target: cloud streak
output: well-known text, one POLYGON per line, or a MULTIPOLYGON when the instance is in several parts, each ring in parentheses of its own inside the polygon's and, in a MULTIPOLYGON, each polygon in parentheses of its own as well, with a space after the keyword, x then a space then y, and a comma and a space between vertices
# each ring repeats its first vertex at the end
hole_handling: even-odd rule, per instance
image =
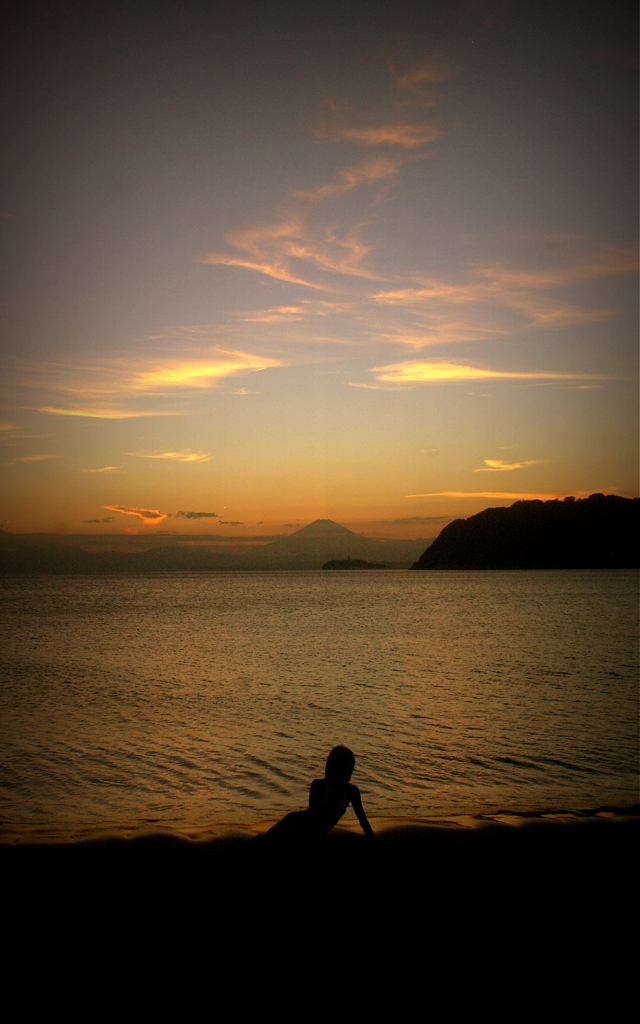
MULTIPOLYGON (((379 305, 402 308, 423 324, 426 330, 422 336, 423 344, 447 340, 481 340, 494 334, 508 334, 532 326, 551 328, 602 322, 615 316, 615 310, 598 307, 586 307, 554 293, 561 289, 578 286, 595 279, 631 274, 637 271, 638 261, 636 251, 632 247, 606 246, 598 251, 582 256, 564 264, 535 271, 529 271, 502 263, 471 264, 465 269, 466 279, 453 282, 433 277, 423 278, 413 284, 382 290, 372 295, 372 300, 379 305)), ((416 331, 413 341, 419 345, 422 332, 416 331)))
POLYGON ((395 83, 398 90, 418 91, 424 86, 444 82, 452 77, 455 69, 448 63, 443 60, 435 58, 396 78, 395 83))
POLYGON ((161 513, 157 510, 137 508, 121 505, 108 505, 102 507, 106 510, 121 513, 126 515, 135 516, 147 525, 156 525, 166 518, 166 514, 161 513))
POLYGON ((152 392, 158 389, 175 388, 210 388, 225 378, 282 365, 282 360, 241 352, 218 349, 213 359, 199 360, 168 361, 164 364, 148 370, 139 370, 131 376, 131 389, 152 392))
POLYGON ((476 367, 445 362, 429 362, 414 360, 373 368, 372 371, 378 381, 402 384, 409 383, 443 383, 466 382, 478 380, 514 380, 559 379, 564 380, 587 379, 611 379, 598 375, 571 373, 503 371, 485 369, 476 367))
POLYGON ((298 198, 303 198, 315 203, 327 199, 344 194, 362 185, 368 185, 397 174, 401 164, 401 160, 384 157, 380 157, 340 171, 333 181, 315 189, 295 191, 294 195, 298 198))
POLYGON ((531 460, 519 462, 508 463, 502 460, 498 460, 486 459, 484 468, 475 468, 473 472, 500 472, 511 471, 521 469, 529 466, 545 464, 546 460, 531 460))
POLYGON ((409 149, 417 147, 436 140, 443 134, 441 130, 430 125, 398 124, 374 128, 359 128, 343 129, 341 133, 342 137, 367 145, 395 145, 409 149))
POLYGON ((537 492, 533 493, 515 492, 491 492, 443 491, 441 492, 434 492, 405 495, 405 498, 431 498, 435 497, 458 498, 480 498, 512 500, 554 500, 564 496, 557 493, 543 493, 537 492))
POLYGON ((63 404, 43 404, 35 407, 36 411, 47 415, 108 420, 121 420, 182 415, 181 411, 166 409, 135 408, 134 401, 144 397, 180 395, 186 392, 221 387, 226 380, 286 364, 286 359, 207 344, 208 338, 201 336, 202 328, 172 328, 167 331, 167 338, 159 339, 170 352, 142 353, 136 357, 115 356, 111 359, 80 364, 75 360, 60 361, 54 365, 42 364, 24 372, 22 383, 28 387, 77 397, 77 401, 63 404), (133 407, 126 407, 129 400, 133 407))
POLYGON ((177 413, 169 411, 140 411, 105 409, 94 408, 74 409, 46 406, 37 408, 36 411, 47 414, 85 418, 92 418, 112 420, 129 419, 134 418, 179 415, 177 413))
POLYGON ((38 462, 53 459, 58 457, 53 455, 47 454, 34 454, 36 455, 25 456, 12 460, 17 463, 25 463, 38 462))
POLYGON ((195 452, 188 450, 183 450, 179 451, 147 451, 129 452, 126 454, 132 457, 137 457, 178 461, 188 463, 199 463, 209 461, 211 457, 210 453, 195 452))
POLYGON ((173 515, 178 518, 192 519, 211 518, 219 518, 218 514, 211 512, 183 511, 179 511, 173 515))
MULTIPOLYGON (((358 225, 341 232, 326 225, 314 231, 302 216, 286 219, 276 224, 254 227, 229 235, 227 240, 231 246, 246 254, 242 257, 209 253, 200 260, 205 263, 222 264, 258 271, 270 277, 327 292, 331 287, 325 280, 321 283, 309 280, 308 270, 381 280, 380 276, 362 267, 362 262, 371 249, 360 240, 358 225), (301 271, 306 268, 305 276, 301 276, 301 271)), ((340 177, 338 190, 335 182, 326 188, 333 194, 339 194, 347 179, 340 177)), ((400 166, 398 162, 384 160, 375 162, 380 172, 383 165, 389 170, 391 164, 400 166)))

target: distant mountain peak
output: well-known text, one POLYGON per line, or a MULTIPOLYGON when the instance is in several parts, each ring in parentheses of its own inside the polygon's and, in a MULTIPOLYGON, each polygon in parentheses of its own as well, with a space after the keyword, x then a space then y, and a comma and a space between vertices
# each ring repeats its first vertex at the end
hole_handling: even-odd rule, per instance
POLYGON ((356 536, 353 532, 331 520, 325 519, 318 519, 313 522, 298 530, 293 536, 316 534, 338 534, 356 536))

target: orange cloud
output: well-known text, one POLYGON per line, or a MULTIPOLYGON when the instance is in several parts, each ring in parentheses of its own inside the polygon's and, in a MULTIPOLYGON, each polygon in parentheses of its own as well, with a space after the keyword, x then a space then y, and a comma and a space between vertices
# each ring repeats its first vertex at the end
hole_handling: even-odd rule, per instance
POLYGON ((209 461, 211 457, 209 453, 194 452, 187 450, 179 451, 156 451, 152 452, 148 451, 128 452, 127 455, 134 457, 171 460, 190 463, 197 463, 209 461))
POLYGON ((441 492, 436 492, 405 495, 405 498, 421 498, 436 497, 459 498, 480 498, 513 500, 554 500, 564 496, 563 494, 553 493, 546 493, 500 492, 476 492, 445 491, 441 492))
POLYGON ((524 468, 533 465, 543 464, 548 460, 531 460, 520 462, 509 463, 499 460, 485 459, 485 467, 474 469, 474 472, 498 472, 511 471, 524 468))
POLYGON ((171 340, 172 353, 142 354, 137 357, 117 356, 107 361, 76 366, 70 359, 50 367, 46 363, 34 368, 27 379, 28 386, 44 388, 82 397, 87 404, 79 404, 74 407, 47 405, 38 407, 39 412, 52 415, 117 420, 145 417, 181 415, 176 411, 128 409, 104 399, 103 396, 118 396, 119 402, 137 393, 160 394, 170 389, 212 388, 227 378, 285 364, 283 360, 212 346, 196 351, 189 342, 201 342, 199 337, 185 339, 183 335, 171 340), (92 405, 88 404, 89 395, 93 401, 92 405))
MULTIPOLYGON (((421 279, 419 284, 381 291, 371 296, 375 302, 384 305, 404 307, 415 316, 435 317, 436 323, 431 325, 433 341, 437 341, 440 328, 437 321, 443 318, 452 307, 492 306, 497 310, 510 310, 515 315, 514 328, 536 325, 550 328, 604 321, 615 315, 615 311, 607 308, 586 308, 547 292, 606 276, 624 275, 636 272, 638 264, 637 254, 633 248, 607 246, 600 250, 566 264, 539 271, 526 271, 496 263, 469 266, 467 281, 452 283, 434 278, 421 279)), ((470 308, 461 321, 458 313, 459 329, 444 330, 445 340, 470 340, 469 331, 478 333, 478 311, 470 308)), ((480 326, 480 336, 484 336, 488 330, 480 326)))
POLYGON ((69 409, 47 406, 36 409, 40 412, 48 414, 105 419, 124 419, 155 416, 163 416, 178 415, 177 413, 164 411, 132 411, 94 408, 84 409, 69 409))
POLYGON ((442 82, 450 78, 454 72, 452 67, 443 61, 435 59, 428 64, 423 65, 410 72, 396 78, 396 86, 401 90, 406 90, 415 91, 425 85, 442 82))
POLYGON ((434 141, 442 135, 442 131, 432 126, 424 125, 401 124, 374 128, 355 128, 342 130, 341 135, 346 138, 369 145, 376 145, 385 144, 398 145, 404 148, 412 148, 434 141))
POLYGON ((21 457, 14 460, 15 462, 22 463, 35 462, 47 460, 52 459, 58 457, 53 455, 47 454, 40 454, 34 455, 21 457))
POLYGON ((388 158, 380 158, 376 160, 365 162, 359 165, 342 170, 333 181, 316 189, 297 191, 293 195, 316 202, 342 194, 364 184, 370 184, 396 174, 401 165, 401 161, 388 158))
POLYGON ((140 519, 147 525, 155 525, 161 522, 167 516, 155 510, 135 508, 119 505, 102 506, 104 509, 134 516, 140 519))
POLYGON ((290 273, 283 265, 256 262, 210 253, 201 258, 200 262, 207 264, 235 266, 256 271, 278 280, 319 289, 323 287, 298 277, 290 273))
POLYGON ((348 386, 361 389, 374 390, 394 391, 398 389, 396 387, 381 385, 370 384, 347 381, 348 386))
MULTIPOLYGON (((249 258, 230 257, 211 254, 203 258, 203 262, 216 264, 220 263, 255 270, 275 278, 325 291, 327 287, 310 281, 292 268, 290 261, 302 261, 313 264, 321 270, 367 278, 379 278, 379 276, 362 269, 360 265, 370 248, 359 240, 357 226, 341 236, 331 229, 326 228, 320 237, 314 237, 312 232, 298 219, 289 219, 275 225, 259 226, 229 235, 228 240, 233 246, 246 252, 249 258)), ((296 320, 299 307, 283 307, 270 312, 276 323, 279 318, 296 320)), ((325 187, 333 191, 333 185, 325 187)), ((385 168, 390 162, 384 160, 385 168)))
POLYGON ((302 220, 296 216, 290 216, 276 224, 256 226, 235 232, 228 236, 228 241, 235 248, 247 253, 249 259, 210 253, 201 259, 202 263, 230 265, 257 271, 275 279, 318 289, 322 287, 302 278, 289 269, 286 263, 286 257, 292 254, 291 250, 297 242, 302 242, 304 231, 302 220))
POLYGON ((277 323, 295 321, 300 321, 304 319, 304 312, 300 306, 286 306, 257 311, 250 313, 237 314, 236 317, 244 322, 251 323, 277 323))
POLYGON ((416 361, 408 361, 390 365, 373 368, 377 380, 396 383, 467 382, 473 380, 506 379, 604 379, 602 375, 557 373, 553 372, 522 372, 489 370, 460 364, 416 361))
POLYGON ((157 368, 139 371, 132 377, 130 386, 135 389, 150 391, 155 389, 175 386, 182 387, 210 387, 221 378, 283 365, 282 360, 241 352, 218 349, 214 354, 214 358, 203 361, 175 360, 157 368))
POLYGON ((121 467, 117 466, 103 466, 105 467, 96 468, 82 469, 83 472, 94 473, 100 473, 117 470, 121 467))

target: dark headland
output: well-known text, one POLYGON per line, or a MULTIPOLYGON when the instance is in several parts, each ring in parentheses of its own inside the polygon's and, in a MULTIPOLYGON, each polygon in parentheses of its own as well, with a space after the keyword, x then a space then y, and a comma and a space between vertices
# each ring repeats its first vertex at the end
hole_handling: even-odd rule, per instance
POLYGON ((593 494, 579 501, 572 497, 544 502, 540 500, 519 501, 508 507, 489 508, 467 519, 458 519, 447 525, 414 565, 413 569, 604 569, 637 568, 640 564, 640 498, 626 498, 613 495, 593 494))

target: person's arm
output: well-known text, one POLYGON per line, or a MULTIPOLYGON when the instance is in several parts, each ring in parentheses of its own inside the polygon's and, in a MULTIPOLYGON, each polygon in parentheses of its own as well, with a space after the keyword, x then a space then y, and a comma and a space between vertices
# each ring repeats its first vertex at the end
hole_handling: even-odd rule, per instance
POLYGON ((358 787, 351 785, 351 803, 363 831, 369 841, 375 841, 375 835, 368 820, 362 804, 360 793, 358 787))

